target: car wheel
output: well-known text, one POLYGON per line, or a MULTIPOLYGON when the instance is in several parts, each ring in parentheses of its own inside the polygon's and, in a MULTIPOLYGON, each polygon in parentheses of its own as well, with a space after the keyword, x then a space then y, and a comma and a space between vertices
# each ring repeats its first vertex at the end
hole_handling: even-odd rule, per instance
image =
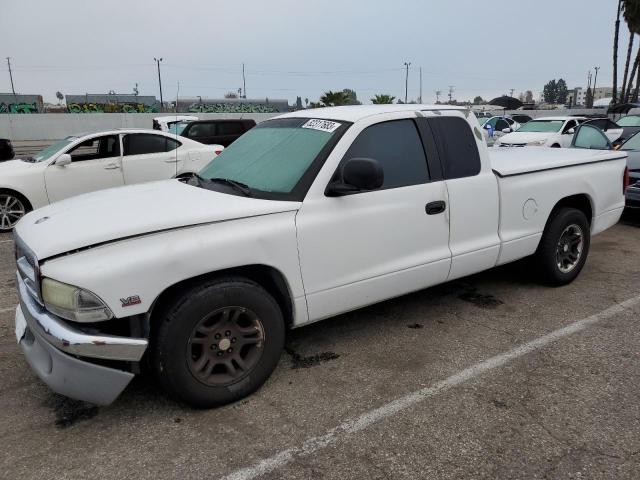
POLYGON ((22 217, 31 210, 30 205, 19 195, 12 192, 4 191, 0 191, 0 232, 7 232, 11 231, 22 217))
POLYGON ((535 264, 543 282, 549 285, 558 286, 570 283, 578 276, 586 261, 590 245, 590 233, 589 224, 584 213, 574 208, 562 207, 555 212, 546 227, 534 258, 535 264))
POLYGON ((208 408, 222 405, 241 399, 258 389, 268 378, 276 367, 284 347, 285 327, 282 313, 276 301, 258 284, 247 279, 234 277, 213 280, 185 291, 156 318, 157 328, 152 338, 152 368, 164 389, 176 398, 198 408, 208 408))
POLYGON ((551 148, 560 148, 562 147, 558 144, 555 144, 551 145, 551 148))

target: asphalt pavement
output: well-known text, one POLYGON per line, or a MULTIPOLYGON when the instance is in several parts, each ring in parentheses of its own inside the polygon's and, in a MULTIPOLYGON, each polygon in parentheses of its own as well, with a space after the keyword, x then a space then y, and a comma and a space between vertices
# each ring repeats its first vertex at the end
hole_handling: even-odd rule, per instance
POLYGON ((9 235, 0 236, 0 470, 0 478, 111 479, 253 479, 354 479, 520 479, 541 478, 640 479, 640 218, 633 216, 593 239, 589 259, 580 277, 568 287, 550 288, 536 284, 524 264, 517 263, 386 302, 293 331, 276 372, 261 390, 237 404, 206 411, 193 410, 166 397, 150 378, 138 377, 113 405, 100 408, 54 395, 29 369, 15 340, 13 325, 15 302, 13 244, 9 235))

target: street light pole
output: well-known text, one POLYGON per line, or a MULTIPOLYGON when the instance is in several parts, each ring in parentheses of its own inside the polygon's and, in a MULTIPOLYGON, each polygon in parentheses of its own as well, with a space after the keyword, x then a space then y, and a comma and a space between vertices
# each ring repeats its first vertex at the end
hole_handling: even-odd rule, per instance
POLYGON ((160 63, 163 59, 164 58, 159 58, 159 59, 154 57, 154 61, 156 61, 157 65, 158 76, 160 95, 161 107, 161 111, 165 110, 164 109, 164 108, 161 79, 160 68, 160 63))
POLYGON ((15 95, 16 97, 14 86, 12 75, 11 65, 10 61, 10 57, 6 57, 8 66, 8 69, 10 77, 11 86, 13 95, 15 101, 15 95))
POLYGON ((245 70, 245 66, 243 62, 242 67, 243 86, 243 96, 246 100, 246 87, 245 70))
POLYGON ((408 77, 409 67, 411 64, 411 62, 404 62, 404 64, 406 68, 405 89, 405 99, 404 103, 406 104, 408 100, 408 77))

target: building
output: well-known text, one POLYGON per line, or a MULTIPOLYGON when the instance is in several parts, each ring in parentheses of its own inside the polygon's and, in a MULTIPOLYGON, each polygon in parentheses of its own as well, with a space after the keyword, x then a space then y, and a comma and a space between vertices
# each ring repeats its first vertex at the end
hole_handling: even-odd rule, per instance
POLYGON ((39 113, 43 111, 43 97, 39 95, 16 94, 10 93, 0 93, 0 114, 5 113, 39 113))

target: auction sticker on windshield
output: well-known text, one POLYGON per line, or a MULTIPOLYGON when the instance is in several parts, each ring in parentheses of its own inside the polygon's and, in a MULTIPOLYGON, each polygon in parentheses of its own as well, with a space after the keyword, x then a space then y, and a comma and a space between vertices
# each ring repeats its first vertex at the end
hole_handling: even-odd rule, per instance
POLYGON ((340 127, 341 124, 336 122, 326 120, 318 119, 310 119, 301 127, 303 128, 314 129, 330 133, 333 132, 340 127))

